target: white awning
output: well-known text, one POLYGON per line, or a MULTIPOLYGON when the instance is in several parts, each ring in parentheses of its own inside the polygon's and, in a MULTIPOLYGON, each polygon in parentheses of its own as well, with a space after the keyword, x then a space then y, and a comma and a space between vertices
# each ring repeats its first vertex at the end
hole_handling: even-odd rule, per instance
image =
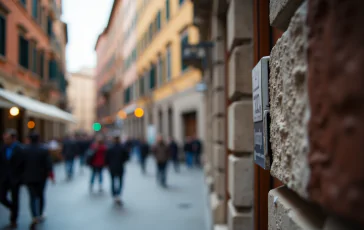
POLYGON ((9 108, 12 106, 17 106, 26 110, 26 112, 28 115, 49 120, 64 122, 69 122, 76 123, 76 121, 73 117, 73 115, 69 113, 62 110, 55 106, 38 101, 22 95, 17 94, 13 92, 2 89, 0 89, 0 106, 9 108))
POLYGON ((134 111, 137 107, 138 106, 134 103, 130 105, 129 105, 122 110, 126 111, 124 112, 129 115, 129 114, 134 113, 134 111))

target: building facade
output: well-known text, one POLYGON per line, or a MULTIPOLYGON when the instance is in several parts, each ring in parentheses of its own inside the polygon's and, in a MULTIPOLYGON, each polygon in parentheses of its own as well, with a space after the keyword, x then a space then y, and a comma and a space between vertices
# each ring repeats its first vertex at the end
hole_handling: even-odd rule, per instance
POLYGON ((84 68, 79 71, 73 73, 69 73, 68 78, 67 96, 68 100, 68 104, 71 111, 74 117, 78 122, 75 124, 69 124, 68 131, 72 133, 79 132, 90 134, 94 133, 93 132, 93 123, 95 122, 96 108, 95 102, 96 100, 96 88, 94 70, 90 68, 84 68))
POLYGON ((363 89, 360 65, 364 59, 362 20, 364 13, 363 1, 300 0, 296 1, 272 0, 268 1, 254 0, 194 0, 194 21, 200 32, 200 40, 214 43, 211 67, 203 69, 203 79, 207 86, 205 101, 207 123, 213 126, 206 126, 206 181, 209 185, 211 198, 211 213, 215 229, 289 230, 294 229, 363 229, 364 223, 362 190, 364 169, 359 162, 363 156, 360 139, 364 136, 359 131, 363 89), (252 94, 252 70, 263 57, 269 57, 269 68, 267 67, 270 119, 267 128, 269 135, 264 136, 268 153, 259 156, 259 131, 254 127, 252 94), (260 157, 265 163, 263 167, 254 162, 260 157), (213 95, 222 95, 219 99, 213 95))
POLYGON ((181 61, 181 48, 184 43, 197 43, 199 39, 197 28, 192 24, 193 18, 193 5, 191 1, 183 1, 171 0, 163 1, 153 0, 145 1, 139 0, 137 4, 137 23, 136 27, 137 49, 136 62, 137 78, 125 87, 124 104, 123 110, 128 114, 125 124, 126 130, 130 130, 128 136, 145 137, 147 130, 151 128, 165 137, 172 136, 181 144, 187 136, 197 136, 203 140, 205 132, 204 125, 204 119, 205 115, 203 103, 203 95, 195 90, 195 86, 201 79, 201 73, 197 69, 183 65, 181 61), (138 118, 133 114, 134 108, 143 108, 144 116, 138 118))
POLYGON ((123 41, 123 1, 119 0, 115 0, 113 4, 110 16, 106 27, 103 32, 99 36, 95 48, 97 56, 97 64, 95 72, 96 87, 97 93, 97 99, 96 104, 97 106, 96 113, 97 111, 96 120, 101 123, 105 130, 113 128, 116 116, 122 105, 122 87, 121 89, 122 84, 121 80, 123 67, 123 51, 122 47, 123 41))
POLYGON ((0 72, 1 98, 4 102, 1 109, 2 131, 6 128, 14 128, 18 129, 21 139, 29 130, 27 124, 30 119, 36 123, 34 129, 41 133, 42 137, 46 139, 53 137, 60 137, 64 135, 66 131, 66 123, 74 121, 71 115, 63 110, 67 110, 66 97, 66 90, 67 82, 65 78, 66 67, 65 62, 65 47, 67 43, 67 25, 60 19, 62 12, 62 0, 56 0, 49 1, 45 0, 32 0, 12 1, 0 0, 0 72), (19 115, 15 116, 9 116, 9 106, 13 106, 19 107, 20 111, 19 115), (32 103, 33 106, 28 106, 32 103))

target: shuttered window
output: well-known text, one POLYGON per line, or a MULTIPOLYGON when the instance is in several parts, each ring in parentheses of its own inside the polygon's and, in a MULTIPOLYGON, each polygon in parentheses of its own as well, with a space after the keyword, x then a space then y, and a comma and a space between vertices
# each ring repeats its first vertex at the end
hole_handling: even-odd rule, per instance
POLYGON ((6 56, 6 17, 0 14, 0 55, 5 56, 6 56))
POLYGON ((18 55, 19 55, 18 59, 19 65, 27 69, 29 68, 29 41, 25 39, 22 35, 19 35, 19 51, 18 55))

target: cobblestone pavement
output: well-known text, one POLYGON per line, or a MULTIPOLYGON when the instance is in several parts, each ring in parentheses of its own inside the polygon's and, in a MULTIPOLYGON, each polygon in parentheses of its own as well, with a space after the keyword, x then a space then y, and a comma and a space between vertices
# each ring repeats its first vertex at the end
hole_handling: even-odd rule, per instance
MULTIPOLYGON (((46 220, 38 229, 51 230, 115 230, 119 229, 132 230, 143 230, 147 229, 158 230, 206 230, 206 212, 207 208, 204 187, 203 171, 196 169, 188 170, 184 167, 179 174, 175 173, 170 166, 168 178, 169 188, 165 189, 160 188, 156 183, 154 161, 149 158, 148 165, 148 175, 142 175, 138 165, 135 160, 130 161, 126 169, 125 185, 123 194, 124 206, 121 208, 114 205, 109 191, 110 183, 108 172, 104 171, 104 192, 99 193, 96 188, 94 193, 90 193, 88 184, 90 171, 86 169, 83 174, 77 169, 73 180, 69 182, 64 181, 64 175, 63 164, 55 168, 57 180, 55 185, 49 183, 47 187, 46 220)), ((30 215, 28 207, 28 196, 25 188, 21 190, 21 209, 18 230, 28 229, 30 221, 30 215)), ((6 225, 8 220, 8 212, 0 206, 0 228, 6 225)))

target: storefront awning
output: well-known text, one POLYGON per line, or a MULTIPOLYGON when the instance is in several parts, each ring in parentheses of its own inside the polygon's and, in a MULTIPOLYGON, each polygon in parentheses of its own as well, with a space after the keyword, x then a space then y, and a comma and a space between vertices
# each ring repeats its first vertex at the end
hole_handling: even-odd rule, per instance
POLYGON ((76 121, 73 117, 73 115, 60 109, 55 106, 38 101, 22 95, 17 94, 13 92, 2 89, 0 89, 0 107, 10 108, 12 106, 17 106, 26 110, 26 113, 30 116, 41 118, 48 120, 66 122, 76 123, 76 121))

